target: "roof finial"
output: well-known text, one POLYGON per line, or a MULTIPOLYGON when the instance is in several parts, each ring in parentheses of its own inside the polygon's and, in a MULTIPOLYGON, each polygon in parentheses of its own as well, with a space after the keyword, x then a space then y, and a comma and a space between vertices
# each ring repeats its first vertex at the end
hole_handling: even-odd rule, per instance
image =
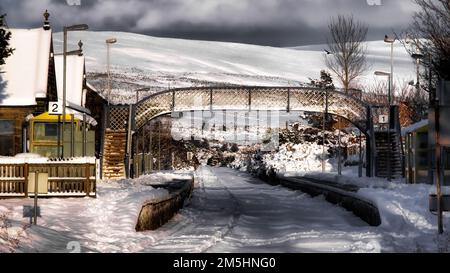
POLYGON ((48 12, 48 10, 45 10, 44 14, 43 15, 45 19, 44 22, 43 29, 45 30, 49 30, 50 28, 50 24, 48 19, 50 15, 48 12))
POLYGON ((83 54, 82 50, 84 50, 82 48, 83 44, 81 40, 79 40, 78 44, 80 52, 79 55, 80 56, 84 55, 83 54))

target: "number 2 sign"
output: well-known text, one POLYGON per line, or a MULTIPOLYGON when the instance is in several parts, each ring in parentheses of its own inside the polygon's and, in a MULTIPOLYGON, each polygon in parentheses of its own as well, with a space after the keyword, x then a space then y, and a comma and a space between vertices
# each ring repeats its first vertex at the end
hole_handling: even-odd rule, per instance
POLYGON ((60 101, 51 101, 50 103, 49 101, 48 112, 50 114, 62 114, 62 102, 60 101))

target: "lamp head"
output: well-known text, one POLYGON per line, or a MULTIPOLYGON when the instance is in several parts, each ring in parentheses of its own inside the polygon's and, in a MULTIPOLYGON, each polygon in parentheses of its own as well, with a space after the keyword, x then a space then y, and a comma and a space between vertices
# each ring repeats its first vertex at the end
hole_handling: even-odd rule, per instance
POLYGON ((150 91, 150 87, 146 87, 142 88, 135 90, 136 91, 150 91))
POLYGON ((390 76, 390 73, 382 71, 376 71, 375 70, 374 75, 379 76, 390 76))
POLYGON ((411 56, 412 58, 416 60, 421 59, 425 56, 424 55, 419 53, 413 53, 411 56))
POLYGON ((75 25, 64 27, 64 30, 67 31, 81 31, 86 30, 88 29, 88 25, 86 24, 79 24, 75 25))
POLYGON ((396 38, 387 37, 389 36, 385 35, 384 40, 384 42, 389 43, 394 43, 395 39, 396 38))

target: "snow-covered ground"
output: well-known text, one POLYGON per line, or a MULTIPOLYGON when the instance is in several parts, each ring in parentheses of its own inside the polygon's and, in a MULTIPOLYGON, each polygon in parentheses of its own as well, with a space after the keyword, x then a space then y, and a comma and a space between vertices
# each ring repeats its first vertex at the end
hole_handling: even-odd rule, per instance
MULTIPOLYGON (((410 248, 414 248, 415 243, 417 246, 417 251, 432 251, 433 247, 438 249, 434 251, 449 251, 450 236, 447 232, 440 236, 436 236, 437 230, 437 216, 429 211, 428 197, 430 193, 435 193, 436 186, 427 184, 406 184, 404 179, 395 179, 390 182, 382 178, 377 178, 357 177, 357 169, 348 167, 341 177, 334 173, 328 173, 312 172, 305 176, 345 184, 352 184, 356 185, 360 188, 357 193, 360 197, 371 201, 379 208, 382 221, 381 227, 392 232, 397 237, 404 237, 415 238, 411 241, 410 248)), ((444 225, 450 228, 450 215, 444 212, 444 225)), ((448 188, 444 187, 444 192, 448 188)))
POLYGON ((110 252, 131 252, 142 251, 142 245, 151 244, 155 239, 152 235, 135 232, 136 221, 142 205, 145 201, 159 199, 168 196, 168 191, 162 188, 154 188, 148 184, 155 183, 159 184, 174 178, 182 178, 191 175, 183 173, 169 174, 156 173, 152 175, 144 176, 138 179, 103 182, 97 184, 97 198, 60 198, 40 199, 39 204, 41 215, 38 219, 38 225, 23 229, 30 222, 29 218, 23 218, 24 206, 33 206, 33 199, 14 199, 0 200, 0 214, 8 217, 11 228, 0 229, 0 252, 8 251, 11 246, 11 242, 7 243, 6 237, 7 233, 10 238, 17 238, 20 242, 17 252, 67 252, 68 242, 80 243, 81 251, 110 252))
MULTIPOLYGON (((196 183, 192 198, 187 206, 165 225, 155 231, 135 232, 134 227, 139 205, 144 199, 165 193, 143 185, 150 177, 99 184, 98 199, 46 199, 40 200, 42 218, 39 218, 39 226, 24 229, 17 251, 33 251, 64 252, 79 243, 82 251, 103 252, 430 252, 447 251, 448 235, 437 236, 433 216, 427 214, 422 197, 416 194, 428 186, 420 185, 416 187, 396 184, 388 189, 367 188, 363 193, 378 201, 383 220, 382 226, 371 227, 343 208, 330 204, 321 197, 312 198, 306 194, 279 186, 270 186, 246 173, 227 168, 217 168, 203 166, 196 173, 196 183)), ((0 212, 7 212, 16 230, 29 220, 22 218, 22 205, 31 204, 32 200, 16 199, 0 201, 0 212)), ((159 181, 168 179, 163 173, 153 177, 159 181)))
MULTIPOLYGON (((325 55, 323 50, 327 45, 315 45, 292 48, 283 48, 233 43, 163 38, 120 32, 72 32, 69 36, 69 48, 76 48, 79 40, 83 40, 88 76, 88 81, 92 83, 100 90, 106 89, 106 45, 105 40, 111 37, 116 37, 118 42, 111 46, 111 67, 113 83, 112 98, 115 103, 136 101, 134 90, 143 86, 152 87, 151 91, 141 93, 140 97, 159 90, 176 87, 185 87, 226 84, 246 85, 283 86, 298 86, 310 82, 310 78, 314 79, 319 78, 320 70, 326 68, 324 61, 325 55)), ((389 58, 390 50, 389 46, 382 41, 366 42, 368 50, 367 58, 370 67, 360 80, 360 85, 365 86, 372 84, 377 78, 372 74, 376 70, 390 70, 389 58)), ((415 78, 414 63, 400 43, 396 43, 395 48, 394 77, 396 82, 400 83, 407 82, 415 78)), ((60 52, 62 48, 62 33, 55 33, 54 38, 55 52, 60 52)), ((384 79, 377 79, 382 82, 384 79)))

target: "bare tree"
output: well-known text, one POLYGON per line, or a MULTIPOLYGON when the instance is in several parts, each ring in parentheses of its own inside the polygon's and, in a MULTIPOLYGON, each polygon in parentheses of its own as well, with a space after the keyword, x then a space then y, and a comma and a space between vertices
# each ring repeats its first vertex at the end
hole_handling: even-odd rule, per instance
MULTIPOLYGON (((424 118, 426 118, 428 102, 427 93, 422 89, 415 88, 407 81, 403 81, 395 85, 392 88, 394 94, 395 94, 393 103, 400 106, 400 117, 402 126, 410 124, 419 121, 424 118)), ((364 101, 365 101, 373 105, 388 105, 387 83, 384 81, 376 81, 373 85, 369 86, 364 94, 364 101)))
POLYGON ((423 81, 421 87, 427 91, 433 91, 439 79, 450 80, 450 0, 413 0, 421 9, 414 14, 412 23, 408 29, 400 35, 400 40, 411 55, 417 53, 424 55, 420 62, 428 69, 421 74, 423 81))
POLYGON ((338 15, 337 18, 332 18, 332 19, 328 26, 329 30, 329 36, 327 39, 328 51, 325 57, 325 62, 328 68, 334 72, 343 86, 346 92, 351 88, 354 80, 359 76, 368 68, 366 60, 366 55, 367 47, 362 43, 365 41, 368 30, 368 26, 361 22, 356 20, 353 16, 348 16, 338 15))

